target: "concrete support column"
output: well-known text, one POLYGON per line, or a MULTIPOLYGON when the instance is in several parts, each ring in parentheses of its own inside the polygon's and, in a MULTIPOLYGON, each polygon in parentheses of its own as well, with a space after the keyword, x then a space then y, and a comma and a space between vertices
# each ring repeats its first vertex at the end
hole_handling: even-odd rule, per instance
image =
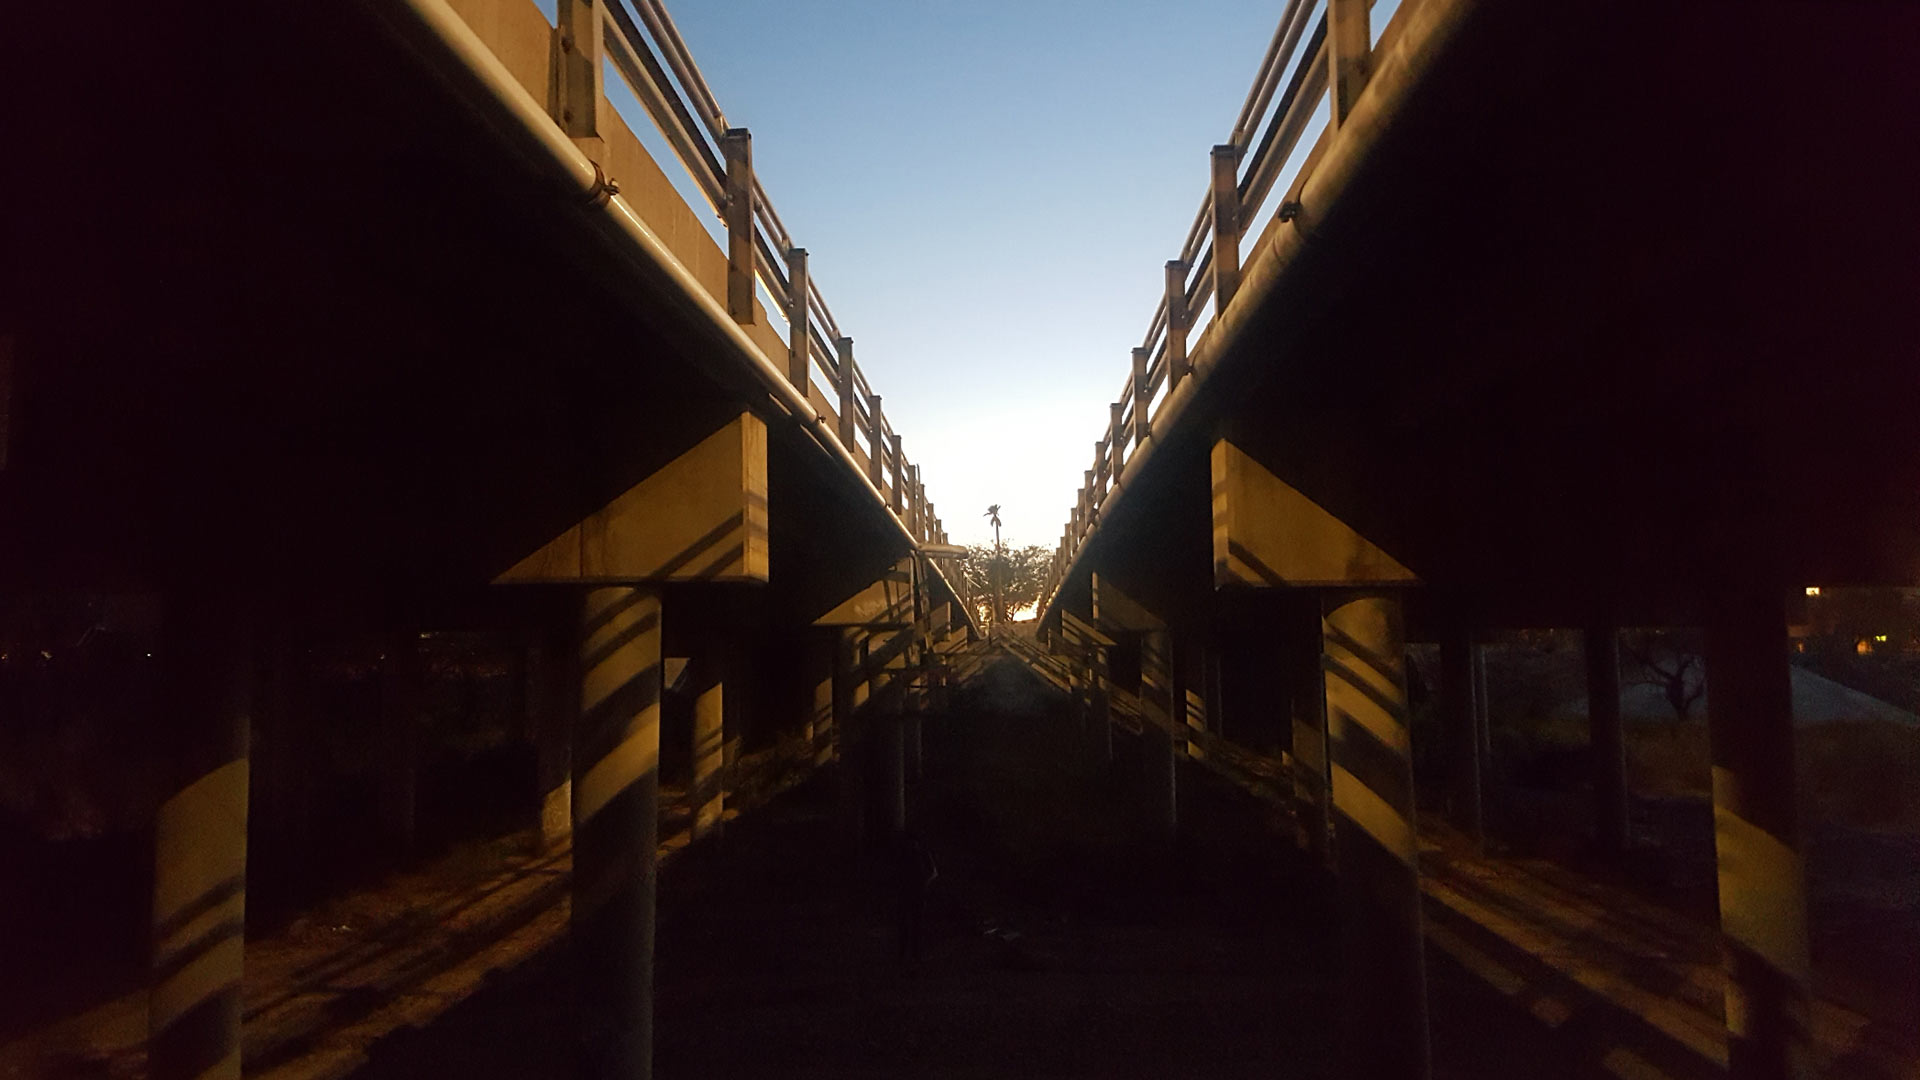
POLYGON ((1112 739, 1110 683, 1106 676, 1105 660, 1099 648, 1088 642, 1079 662, 1083 678, 1086 722, 1082 730, 1083 740, 1082 744, 1095 764, 1103 768, 1111 763, 1113 758, 1112 739))
POLYGON ((930 672, 926 619, 916 621, 912 639, 910 673, 913 685, 904 719, 903 738, 906 770, 910 779, 916 783, 924 777, 923 717, 928 707, 930 672))
POLYGON ((1624 733, 1621 713, 1618 632, 1610 623, 1588 626, 1583 635, 1585 648, 1592 779, 1595 802, 1595 839, 1600 850, 1612 856, 1626 852, 1630 833, 1624 733))
POLYGON ((806 646, 805 667, 809 698, 808 722, 804 732, 811 748, 813 765, 821 768, 836 759, 839 733, 835 726, 834 685, 835 631, 815 629, 808 632, 806 646))
POLYGON ((881 823, 890 838, 898 836, 907 829, 907 781, 906 728, 905 717, 899 713, 884 713, 878 717, 881 778, 881 823))
POLYGON ((169 599, 165 615, 166 719, 173 751, 167 792, 156 816, 151 978, 148 1000, 149 1075, 157 1080, 241 1077, 242 988, 249 798, 249 720, 253 675, 250 637, 243 607, 183 594, 169 599))
POLYGON ((1758 592, 1724 602, 1708 624, 1706 666, 1721 927, 1729 975, 1725 1004, 1729 1044, 1729 1075, 1737 1080, 1770 1080, 1805 1075, 1810 971, 1805 876, 1798 836, 1786 612, 1781 598, 1758 592))
POLYGON ((1154 724, 1146 724, 1143 729, 1146 755, 1145 772, 1148 811, 1155 831, 1165 838, 1171 838, 1178 834, 1178 810, 1177 765, 1180 754, 1177 738, 1171 731, 1154 724))
POLYGON ((1327 596, 1323 623, 1326 715, 1334 823, 1334 857, 1342 911, 1343 1035, 1338 1061, 1347 1075, 1414 1078, 1430 1074, 1418 852, 1406 697, 1403 617, 1399 597, 1380 592, 1341 592, 1327 596))
POLYGON ((689 695, 692 699, 691 768, 688 799, 692 814, 691 836, 695 841, 720 832, 726 792, 724 783, 726 742, 729 734, 726 722, 729 666, 724 648, 716 645, 702 650, 703 654, 690 660, 687 674, 689 695))
POLYGON ((868 634, 864 671, 870 690, 862 715, 871 752, 870 765, 877 786, 872 809, 876 815, 876 826, 891 838, 906 829, 906 785, 905 720, 908 697, 908 661, 909 633, 904 630, 884 630, 868 634))
POLYGON ((1065 654, 1071 675, 1070 690, 1070 721, 1075 732, 1082 745, 1090 743, 1090 709, 1091 681, 1087 666, 1077 651, 1065 654))
POLYGON ((1164 630, 1142 634, 1139 693, 1141 706, 1148 718, 1142 723, 1146 746, 1145 776, 1148 807, 1155 830, 1170 839, 1178 831, 1177 765, 1181 741, 1177 732, 1183 725, 1183 711, 1174 674, 1171 635, 1164 630))
POLYGON ((1096 761, 1103 766, 1110 766, 1114 759, 1112 711, 1112 692, 1110 687, 1096 675, 1090 701, 1093 745, 1096 761))
POLYGON ((1209 721, 1206 711, 1205 688, 1205 652, 1187 641, 1174 639, 1170 643, 1169 666, 1169 718, 1176 736, 1176 754, 1195 760, 1204 760, 1204 750, 1192 735, 1205 732, 1209 721))
POLYGON ((1290 689, 1290 733, 1295 802, 1301 816, 1304 848, 1324 865, 1332 862, 1332 807, 1327 704, 1324 683, 1322 630, 1319 598, 1310 594, 1284 597, 1278 614, 1285 624, 1280 637, 1284 652, 1279 659, 1290 689))
POLYGON ((536 842, 540 851, 552 851, 570 839, 572 823, 572 744, 579 683, 575 660, 578 650, 571 644, 577 632, 571 617, 563 622, 557 618, 543 621, 527 643, 525 659, 525 699, 529 734, 534 744, 536 780, 540 807, 536 842))
POLYGON ((629 587, 601 587, 586 593, 581 652, 581 694, 573 757, 574 832, 571 931, 579 978, 580 1074, 591 1080, 649 1078, 652 1064, 652 1013, 662 652, 662 606, 656 591, 629 587))
POLYGON ((380 814, 390 851, 403 859, 415 849, 417 830, 418 768, 422 737, 421 716, 424 676, 418 632, 411 628, 389 630, 383 640, 380 673, 380 738, 378 763, 380 814))
POLYGON ((1486 649, 1477 642, 1473 650, 1472 673, 1474 692, 1475 724, 1480 745, 1482 801, 1484 807, 1489 789, 1497 784, 1497 774, 1494 770, 1490 726, 1490 698, 1486 673, 1486 649))
POLYGON ((249 816, 252 841, 251 863, 255 903, 265 899, 282 906, 307 900, 316 882, 312 863, 314 783, 314 726, 306 708, 311 693, 307 684, 303 630, 289 620, 257 628, 254 647, 261 659, 252 700, 252 730, 249 752, 251 783, 249 816))
POLYGON ((868 733, 855 717, 859 694, 864 675, 860 662, 859 629, 842 628, 834 631, 834 659, 831 676, 832 712, 839 758, 838 781, 838 799, 843 839, 850 857, 857 859, 865 844, 866 774, 870 758, 868 733))
POLYGON ((1469 629, 1462 624, 1448 628, 1441 642, 1441 717, 1446 749, 1449 817, 1476 846, 1485 843, 1482 785, 1483 760, 1476 669, 1478 648, 1469 629))

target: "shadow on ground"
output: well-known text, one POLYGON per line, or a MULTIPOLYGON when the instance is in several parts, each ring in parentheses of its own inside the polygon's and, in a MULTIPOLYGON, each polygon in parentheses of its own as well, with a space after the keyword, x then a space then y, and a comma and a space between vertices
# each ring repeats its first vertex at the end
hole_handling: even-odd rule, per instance
MULTIPOLYGON (((1063 707, 1017 666, 1002 663, 976 682, 948 715, 927 719, 924 781, 914 790, 913 819, 938 861, 924 961, 912 972, 899 965, 884 869, 849 859, 835 832, 834 775, 830 769, 675 861, 662 876, 658 943, 656 1075, 663 1077, 1313 1077, 1341 1075, 1329 1063, 1335 1015, 1327 945, 1337 937, 1322 887, 1288 846, 1271 811, 1198 769, 1182 770, 1182 842, 1156 844, 1139 814, 1140 749, 1119 737, 1113 763, 1098 762, 1063 707)), ((565 1077, 571 1072, 568 960, 563 942, 501 977, 427 1027, 396 1034, 377 1044, 359 1076, 565 1077)), ((1438 1076, 1579 1076, 1535 1026, 1459 970, 1434 969, 1438 1076)))

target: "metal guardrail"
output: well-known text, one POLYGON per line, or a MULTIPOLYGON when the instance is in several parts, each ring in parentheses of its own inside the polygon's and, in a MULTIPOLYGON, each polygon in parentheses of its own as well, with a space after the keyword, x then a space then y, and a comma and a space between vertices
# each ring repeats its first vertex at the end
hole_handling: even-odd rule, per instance
POLYGON ((750 134, 730 125, 661 0, 558 0, 557 117, 567 127, 566 96, 570 78, 598 104, 600 60, 603 55, 641 103, 715 214, 725 223, 728 260, 727 308, 738 323, 753 322, 758 288, 764 288, 788 326, 787 379, 803 397, 818 391, 838 418, 834 434, 850 453, 866 455, 869 477, 903 525, 921 543, 945 543, 948 539, 915 465, 904 456, 901 436, 886 420, 880 399, 853 358, 852 339, 842 331, 809 271, 807 250, 796 245, 752 169, 750 134), (824 385, 813 382, 817 370, 824 385))
POLYGON ((1216 313, 1227 310, 1240 282, 1242 244, 1252 222, 1266 208, 1323 100, 1329 103, 1331 120, 1288 184, 1274 212, 1284 222, 1322 150, 1365 84, 1372 48, 1368 15, 1373 0, 1289 0, 1226 143, 1211 148, 1212 182, 1176 259, 1165 263, 1165 288, 1141 344, 1132 350, 1130 373, 1110 407, 1110 424, 1098 441, 1042 591, 1041 610, 1046 610, 1117 486, 1128 459, 1151 438, 1155 411, 1191 371, 1190 350, 1213 328, 1198 319, 1210 301, 1216 313))

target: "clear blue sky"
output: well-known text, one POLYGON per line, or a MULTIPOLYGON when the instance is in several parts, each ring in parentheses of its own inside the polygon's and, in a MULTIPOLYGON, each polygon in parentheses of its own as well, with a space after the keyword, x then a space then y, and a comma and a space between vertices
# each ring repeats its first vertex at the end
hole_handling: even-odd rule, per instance
MULTIPOLYGON (((949 533, 960 543, 992 538, 982 511, 999 502, 1009 542, 1056 542, 1093 449, 1163 288, 1163 264, 1176 254, 1208 185, 1208 148, 1226 139, 1282 11, 1280 0, 1184 0, 1180 3, 1054 0, 669 0, 669 8, 730 123, 753 131, 755 170, 797 244, 809 249, 813 274, 916 463, 949 533)), ((609 93, 636 129, 646 121, 610 80, 609 93)))

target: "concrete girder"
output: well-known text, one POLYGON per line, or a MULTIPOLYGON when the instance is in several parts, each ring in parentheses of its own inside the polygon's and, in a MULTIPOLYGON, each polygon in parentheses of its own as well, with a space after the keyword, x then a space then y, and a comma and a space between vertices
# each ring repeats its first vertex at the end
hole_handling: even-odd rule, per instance
POLYGON ((744 411, 593 514, 569 528, 499 576, 495 584, 568 583, 766 582, 768 575, 767 431, 763 420, 744 411))
POLYGON ((905 627, 915 622, 917 564, 913 558, 902 558, 868 584, 838 602, 830 609, 813 620, 814 626, 883 627, 905 627))
POLYGON ((1277 477, 1270 469, 1226 439, 1215 442, 1211 454, 1214 573, 1216 585, 1291 587, 1314 586, 1397 586, 1418 584, 1417 576, 1379 547, 1277 477))

